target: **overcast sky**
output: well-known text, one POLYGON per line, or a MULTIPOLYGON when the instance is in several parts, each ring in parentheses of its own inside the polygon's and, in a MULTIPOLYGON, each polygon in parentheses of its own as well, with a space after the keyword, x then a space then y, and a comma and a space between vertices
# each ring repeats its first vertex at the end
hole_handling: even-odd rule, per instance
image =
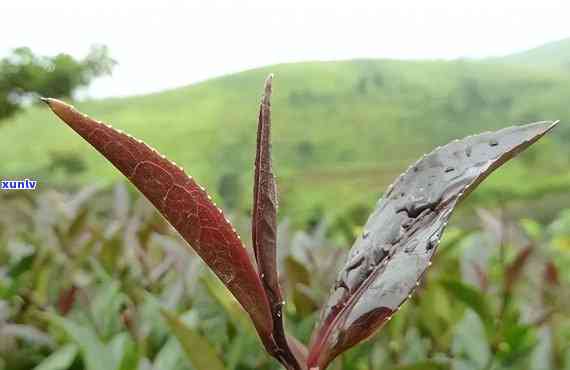
POLYGON ((40 54, 70 53, 79 57, 85 55, 92 44, 98 43, 108 45, 113 56, 119 63, 112 78, 99 79, 87 93, 94 97, 139 94, 183 85, 232 72, 269 64, 309 60, 329 60, 359 58, 438 58, 481 57, 506 54, 570 36, 570 1, 542 0, 538 1, 510 0, 381 1, 334 0, 230 1, 211 0, 195 1, 155 0, 0 0, 0 56, 15 47, 28 46, 40 54))

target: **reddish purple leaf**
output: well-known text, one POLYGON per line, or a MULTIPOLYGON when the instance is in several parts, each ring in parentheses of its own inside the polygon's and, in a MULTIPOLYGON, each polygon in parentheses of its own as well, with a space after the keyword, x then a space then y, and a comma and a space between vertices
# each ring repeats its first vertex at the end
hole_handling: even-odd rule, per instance
POLYGON ((529 146, 557 125, 551 122, 540 122, 467 137, 437 149, 414 164, 391 185, 366 223, 363 234, 355 241, 344 267, 340 273, 329 300, 323 311, 320 325, 312 339, 308 361, 309 369, 324 369, 337 355, 370 336, 393 315, 413 292, 433 257, 444 229, 455 206, 495 169, 529 146))
POLYGON ((530 257, 534 250, 532 244, 520 250, 513 262, 507 266, 505 273, 505 289, 508 294, 512 293, 514 285, 517 281, 523 272, 524 268, 527 264, 530 257))
POLYGON ((258 120, 257 145, 255 164, 254 185, 253 193, 252 238, 254 251, 259 273, 270 303, 273 317, 274 330, 273 335, 277 346, 271 354, 288 368, 299 369, 299 364, 295 355, 291 350, 285 334, 282 309, 284 304, 279 283, 276 253, 277 231, 277 209, 278 205, 276 183, 272 170, 271 147, 271 105, 270 100, 272 89, 272 74, 266 79, 264 95, 261 102, 258 120))
POLYGON ((280 310, 283 300, 281 294, 277 271, 276 253, 277 223, 276 219, 277 209, 277 195, 276 184, 272 169, 270 133, 271 127, 271 113, 270 100, 272 85, 272 76, 268 76, 265 85, 265 92, 260 107, 258 123, 257 146, 255 165, 254 190, 254 198, 252 222, 252 237, 254 250, 259 272, 267 292, 272 307, 278 306, 280 310))
POLYGON ((74 285, 69 288, 65 289, 60 292, 57 305, 59 313, 63 316, 66 316, 71 310, 76 300, 79 288, 74 285))
POLYGON ((558 269, 554 263, 555 262, 549 261, 548 261, 545 266, 544 273, 544 280, 550 285, 554 286, 559 285, 560 280, 559 277, 558 269))
POLYGON ((213 203, 204 188, 200 186, 179 167, 142 142, 109 126, 89 118, 63 102, 53 99, 43 99, 58 116, 102 154, 134 184, 151 202, 174 227, 223 282, 250 315, 265 345, 274 346, 272 336, 273 322, 268 301, 260 280, 237 233, 218 207, 213 203))

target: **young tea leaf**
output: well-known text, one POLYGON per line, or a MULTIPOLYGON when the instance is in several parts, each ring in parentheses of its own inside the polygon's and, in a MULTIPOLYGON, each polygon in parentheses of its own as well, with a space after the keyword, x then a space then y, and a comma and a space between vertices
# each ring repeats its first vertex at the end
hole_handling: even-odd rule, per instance
POLYGON ((273 308, 281 310, 282 300, 277 271, 276 253, 277 225, 276 217, 277 211, 277 195, 276 184, 272 169, 270 144, 271 116, 270 98, 272 87, 272 75, 267 78, 265 85, 265 92, 260 107, 258 122, 257 147, 255 164, 252 225, 252 238, 255 255, 262 281, 268 292, 268 297, 273 308))
POLYGON ((555 126, 554 122, 539 122, 532 124, 512 127, 468 137, 439 148, 422 158, 412 166, 391 185, 367 222, 362 233, 353 246, 346 263, 339 275, 331 296, 323 311, 320 326, 313 337, 308 361, 309 369, 324 369, 337 355, 370 336, 399 309, 402 304, 413 292, 435 253, 444 229, 455 206, 495 169, 532 144, 555 126))
POLYGON ((178 166, 142 142, 107 125, 90 118, 63 102, 53 99, 43 99, 59 117, 103 155, 135 185, 174 227, 224 283, 249 314, 265 344, 272 343, 273 322, 268 301, 260 280, 237 233, 218 207, 213 203, 204 188, 199 185, 178 166))
POLYGON ((271 354, 288 368, 299 369, 299 365, 288 344, 285 333, 283 321, 283 301, 278 276, 276 251, 277 239, 277 197, 276 182, 272 170, 271 147, 271 106, 270 100, 272 89, 272 74, 265 81, 265 90, 261 102, 258 120, 257 145, 255 167, 253 197, 252 238, 255 256, 260 276, 270 304, 273 317, 274 330, 273 334, 277 346, 271 354))

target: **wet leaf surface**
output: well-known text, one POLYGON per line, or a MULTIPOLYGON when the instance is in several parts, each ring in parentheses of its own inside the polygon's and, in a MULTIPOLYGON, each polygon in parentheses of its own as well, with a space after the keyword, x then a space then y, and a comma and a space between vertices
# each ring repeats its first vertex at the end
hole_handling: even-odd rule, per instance
POLYGON ((331 296, 323 311, 320 326, 313 337, 308 361, 309 368, 323 369, 340 353, 372 335, 380 326, 388 320, 411 295, 428 267, 440 241, 442 234, 455 206, 495 169, 532 144, 555 126, 554 122, 540 122, 532 124, 510 127, 494 132, 488 132, 454 141, 433 151, 414 164, 391 185, 368 220, 360 237, 355 241, 344 267, 341 271, 333 288, 331 296))
POLYGON ((237 233, 218 207, 214 204, 204 188, 199 185, 178 166, 142 142, 107 125, 90 118, 74 109, 73 107, 55 99, 44 100, 59 117, 103 155, 139 189, 174 227, 223 282, 250 315, 264 342, 270 341, 273 325, 268 301, 258 276, 237 233))

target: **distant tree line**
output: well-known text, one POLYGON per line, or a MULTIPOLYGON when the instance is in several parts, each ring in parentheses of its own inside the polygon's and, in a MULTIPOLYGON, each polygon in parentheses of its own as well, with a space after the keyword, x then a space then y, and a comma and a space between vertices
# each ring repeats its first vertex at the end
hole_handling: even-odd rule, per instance
POLYGON ((62 53, 50 57, 35 55, 30 48, 24 47, 13 49, 9 55, 0 60, 0 120, 10 117, 38 95, 59 98, 71 97, 78 88, 87 86, 97 77, 110 74, 117 62, 110 57, 107 46, 96 45, 92 46, 87 56, 82 59, 77 59, 68 54, 62 53))

